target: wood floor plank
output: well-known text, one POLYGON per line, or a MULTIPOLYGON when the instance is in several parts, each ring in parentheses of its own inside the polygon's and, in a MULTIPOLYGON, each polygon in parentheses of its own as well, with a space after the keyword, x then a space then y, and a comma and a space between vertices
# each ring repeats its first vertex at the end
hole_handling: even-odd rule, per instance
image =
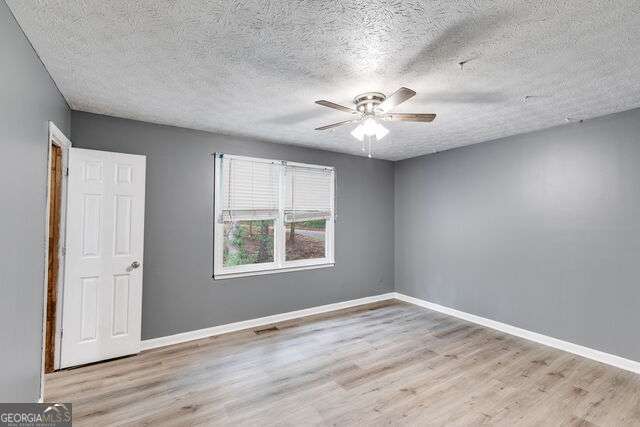
POLYGON ((45 400, 73 402, 74 425, 224 425, 243 426, 356 425, 421 425, 434 426, 503 425, 640 426, 640 376, 412 305, 386 302, 284 322, 254 331, 248 330, 146 351, 139 355, 46 375, 45 400))

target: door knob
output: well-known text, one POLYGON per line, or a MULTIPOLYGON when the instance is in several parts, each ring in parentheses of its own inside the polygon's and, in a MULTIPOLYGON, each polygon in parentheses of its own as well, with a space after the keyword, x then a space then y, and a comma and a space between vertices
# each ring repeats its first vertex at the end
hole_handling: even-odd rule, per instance
POLYGON ((140 265, 141 265, 139 261, 133 261, 127 270, 130 271, 131 271, 140 267, 140 265))

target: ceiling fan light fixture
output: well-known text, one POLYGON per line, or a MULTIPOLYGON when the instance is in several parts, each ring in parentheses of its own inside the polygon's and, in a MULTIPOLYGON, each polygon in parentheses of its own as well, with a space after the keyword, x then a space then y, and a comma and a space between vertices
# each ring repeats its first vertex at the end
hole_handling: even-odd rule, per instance
POLYGON ((351 131, 351 135, 355 138, 360 141, 363 141, 365 136, 362 123, 361 125, 360 123, 356 128, 351 131))
POLYGON ((362 125, 363 127, 363 131, 365 135, 370 136, 375 135, 377 130, 377 122, 371 117, 367 118, 366 118, 362 125))
POLYGON ((370 117, 366 119, 363 123, 359 124, 351 133, 352 136, 362 142, 366 136, 376 137, 376 140, 380 140, 386 136, 390 131, 383 126, 374 119, 370 117))
POLYGON ((362 126, 362 133, 367 136, 375 136, 377 140, 381 140, 385 136, 387 135, 389 131, 372 117, 368 117, 360 126, 362 126))
POLYGON ((389 130, 380 124, 378 122, 377 126, 376 137, 377 140, 381 140, 383 138, 389 133, 389 130))
POLYGON ((371 158, 371 144, 384 138, 390 131, 374 119, 393 121, 422 122, 432 122, 435 118, 436 114, 416 113, 392 113, 390 110, 414 96, 416 92, 403 86, 388 97, 381 92, 368 92, 356 96, 353 101, 355 109, 343 106, 330 101, 322 100, 314 101, 318 104, 330 108, 360 116, 357 118, 319 127, 315 130, 325 130, 353 123, 359 123, 356 128, 351 131, 352 136, 363 143, 361 151, 366 151, 365 146, 369 147, 369 154, 371 158))

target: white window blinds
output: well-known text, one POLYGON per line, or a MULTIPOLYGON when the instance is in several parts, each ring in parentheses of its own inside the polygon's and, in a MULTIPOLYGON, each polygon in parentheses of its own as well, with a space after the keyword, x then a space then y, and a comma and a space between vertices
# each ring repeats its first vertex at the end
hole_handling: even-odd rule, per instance
POLYGON ((285 222, 293 222, 320 219, 326 219, 330 218, 332 214, 333 196, 333 169, 287 165, 285 168, 285 201, 284 205, 285 215, 285 222))
POLYGON ((279 181, 279 169, 280 165, 270 161, 244 159, 222 156, 221 194, 222 200, 222 221, 255 220, 276 218, 278 213, 279 181))

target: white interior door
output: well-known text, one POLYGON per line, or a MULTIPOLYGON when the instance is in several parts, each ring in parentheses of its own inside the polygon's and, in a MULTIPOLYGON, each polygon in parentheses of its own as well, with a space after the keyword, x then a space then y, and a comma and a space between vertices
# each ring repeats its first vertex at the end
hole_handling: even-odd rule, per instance
POLYGON ((62 325, 61 368, 132 354, 139 353, 141 346, 141 321, 145 187, 146 156, 73 148, 69 150, 69 163, 65 272, 62 325))

